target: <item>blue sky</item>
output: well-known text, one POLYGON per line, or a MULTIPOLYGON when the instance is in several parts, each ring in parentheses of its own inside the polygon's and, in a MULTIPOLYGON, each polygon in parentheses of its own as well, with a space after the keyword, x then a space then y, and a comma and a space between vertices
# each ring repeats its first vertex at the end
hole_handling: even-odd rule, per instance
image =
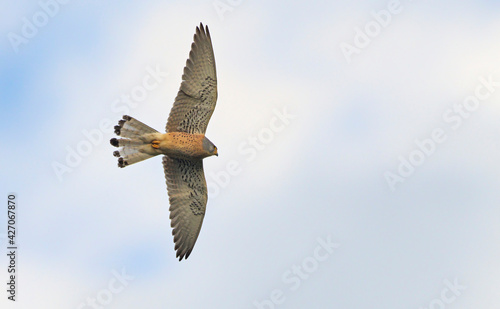
MULTIPOLYGON (((68 1, 64 4, 47 0, 39 2, 0 3, 0 110, 5 116, 0 124, 0 188, 5 200, 9 192, 18 193, 19 308, 92 308, 92 303, 105 308, 410 308, 497 308, 500 271, 499 224, 500 83, 499 6, 495 1, 436 2, 424 1, 277 2, 253 1, 146 1, 134 3, 119 1, 68 1), (199 239, 188 261, 175 260, 161 158, 154 158, 120 170, 108 141, 114 135, 109 129, 125 112, 162 131, 176 94, 195 28, 201 22, 210 26, 217 65, 219 97, 206 135, 218 146, 219 156, 204 160, 209 191, 208 209, 199 239), (50 16, 25 45, 12 44, 10 37, 23 34, 25 20, 31 21, 50 16), (156 82, 153 90, 139 91, 148 75, 156 82), (357 51, 347 55, 342 45, 357 51), (43 13, 48 4, 54 14, 43 13)), ((0 211, 0 236, 6 236, 6 211, 0 211)), ((6 280, 6 266, 1 266, 0 279, 6 280)), ((0 304, 15 308, 3 295, 0 304)), ((6 255, 1 255, 0 265, 7 265, 6 255)))

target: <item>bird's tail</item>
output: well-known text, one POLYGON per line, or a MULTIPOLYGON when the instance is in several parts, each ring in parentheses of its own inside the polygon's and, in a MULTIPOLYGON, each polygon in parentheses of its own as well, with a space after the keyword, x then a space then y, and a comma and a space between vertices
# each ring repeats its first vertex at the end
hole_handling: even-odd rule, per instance
POLYGON ((129 116, 125 115, 114 128, 117 135, 124 138, 112 138, 110 141, 111 145, 122 148, 114 152, 113 155, 118 158, 118 166, 122 168, 129 165, 142 161, 157 155, 157 154, 151 146, 151 143, 159 132, 143 123, 129 116))

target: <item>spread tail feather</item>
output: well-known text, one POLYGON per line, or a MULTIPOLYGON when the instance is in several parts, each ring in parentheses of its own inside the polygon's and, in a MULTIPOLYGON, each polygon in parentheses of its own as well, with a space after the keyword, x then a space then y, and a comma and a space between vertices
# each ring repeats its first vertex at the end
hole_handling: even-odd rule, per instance
POLYGON ((122 168, 129 165, 145 160, 158 155, 151 146, 151 141, 153 141, 156 134, 159 134, 159 132, 139 121, 129 116, 124 115, 122 120, 119 121, 118 125, 114 127, 116 134, 121 137, 124 137, 119 139, 113 137, 110 141, 111 145, 122 148, 113 152, 113 156, 118 157, 118 166, 122 168))

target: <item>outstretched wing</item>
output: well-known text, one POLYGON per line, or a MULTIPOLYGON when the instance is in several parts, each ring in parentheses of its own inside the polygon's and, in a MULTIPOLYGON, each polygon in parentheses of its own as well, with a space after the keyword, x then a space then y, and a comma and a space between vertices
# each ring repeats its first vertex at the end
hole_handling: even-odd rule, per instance
POLYGON ((185 66, 181 85, 168 119, 166 127, 167 132, 184 132, 194 134, 205 134, 208 123, 215 108, 217 97, 217 86, 215 62, 211 39, 208 27, 204 28, 200 22, 200 26, 196 28, 196 32, 194 36, 194 41, 191 46, 191 50, 185 66))
POLYGON ((163 162, 170 204, 170 215, 172 231, 174 238, 176 254, 180 261, 184 257, 187 259, 193 249, 201 228, 205 212, 207 201, 207 187, 203 169, 203 165, 202 160, 197 160, 175 159, 164 155, 163 162))

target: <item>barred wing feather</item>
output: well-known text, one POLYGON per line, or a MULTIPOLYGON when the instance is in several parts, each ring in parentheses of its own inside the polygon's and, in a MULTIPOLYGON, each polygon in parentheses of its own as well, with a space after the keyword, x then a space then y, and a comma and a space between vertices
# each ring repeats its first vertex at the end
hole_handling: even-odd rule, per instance
POLYGON ((164 156, 163 162, 170 204, 170 215, 172 231, 175 245, 176 255, 179 259, 188 258, 194 246, 200 231, 204 216, 207 202, 207 187, 203 169, 203 165, 202 160, 177 159, 164 156))
POLYGON ((214 53, 208 27, 204 27, 200 22, 200 26, 196 28, 196 32, 194 36, 194 41, 191 46, 191 50, 185 66, 182 78, 182 82, 168 119, 166 127, 167 132, 184 132, 194 134, 205 134, 208 123, 215 108, 217 97, 217 83, 214 53))

